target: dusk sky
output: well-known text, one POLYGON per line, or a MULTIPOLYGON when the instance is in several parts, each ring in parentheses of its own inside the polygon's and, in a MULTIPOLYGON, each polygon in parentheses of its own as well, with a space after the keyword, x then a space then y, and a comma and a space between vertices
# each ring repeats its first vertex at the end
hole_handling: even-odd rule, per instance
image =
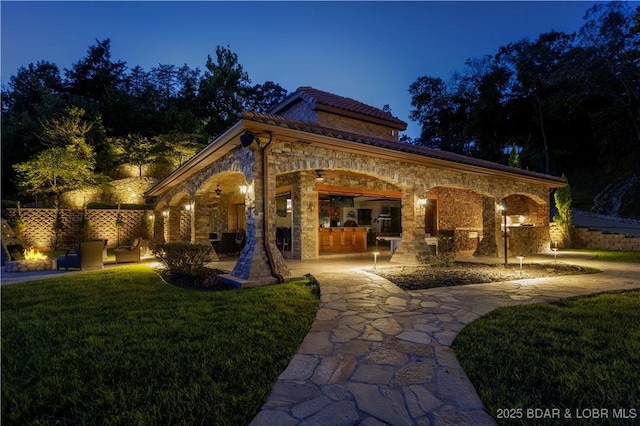
POLYGON ((3 85, 22 66, 42 60, 53 62, 63 71, 82 58, 96 39, 111 38, 112 59, 125 61, 130 68, 140 64, 147 71, 159 64, 187 65, 204 70, 208 53, 214 57, 216 45, 230 46, 254 84, 274 81, 292 93, 298 86, 309 86, 358 100, 377 107, 389 104, 394 115, 409 123, 408 136, 419 136, 419 126, 409 120, 410 102, 409 85, 421 76, 428 75, 448 80, 452 72, 462 70, 465 59, 496 53, 499 47, 524 38, 532 40, 542 33, 554 30, 570 33, 579 30, 591 2, 244 2, 38 2, 2 0, 1 5, 1 78, 3 85))

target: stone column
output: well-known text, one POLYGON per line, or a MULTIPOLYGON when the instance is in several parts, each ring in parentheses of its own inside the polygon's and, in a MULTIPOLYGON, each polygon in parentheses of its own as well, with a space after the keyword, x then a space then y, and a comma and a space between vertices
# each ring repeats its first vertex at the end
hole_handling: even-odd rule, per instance
POLYGON ((292 195, 293 213, 294 217, 293 222, 293 258, 303 260, 318 259, 318 239, 319 215, 318 196, 315 185, 315 173, 308 171, 301 171, 292 195))
MULTIPOLYGON (((253 170, 254 178, 245 197, 246 223, 246 243, 231 274, 231 279, 238 280, 243 285, 272 283, 278 280, 272 275, 268 257, 264 245, 264 222, 263 191, 263 167, 262 163, 263 151, 257 150, 253 152, 253 170)), ((279 272, 284 276, 289 274, 283 259, 275 244, 275 218, 276 214, 275 197, 275 173, 271 167, 268 181, 270 197, 268 206, 270 213, 271 220, 268 225, 270 229, 268 242, 277 267, 281 268, 279 272)))
POLYGON ((180 242, 180 218, 181 210, 179 205, 177 206, 170 206, 168 209, 168 237, 166 238, 167 242, 180 242))
POLYGON ((474 256, 504 257, 504 245, 503 234, 501 226, 503 219, 501 212, 498 208, 498 200, 492 197, 483 196, 483 207, 482 211, 483 225, 483 237, 474 253, 474 256))
MULTIPOLYGON (((192 208, 193 213, 191 222, 192 232, 192 242, 200 244, 211 245, 209 238, 210 228, 210 220, 212 207, 206 203, 210 202, 206 195, 195 196, 192 208)), ((212 245, 211 261, 218 261, 219 259, 214 247, 212 245)))
POLYGON ((152 247, 156 247, 160 245, 165 243, 165 218, 162 211, 154 211, 153 233, 152 242, 152 247))
POLYGON ((428 263, 429 249, 425 239, 424 223, 425 221, 425 211, 424 207, 419 205, 418 199, 425 194, 418 195, 414 189, 402 189, 402 237, 400 244, 391 258, 391 262, 409 264, 415 265, 428 263))

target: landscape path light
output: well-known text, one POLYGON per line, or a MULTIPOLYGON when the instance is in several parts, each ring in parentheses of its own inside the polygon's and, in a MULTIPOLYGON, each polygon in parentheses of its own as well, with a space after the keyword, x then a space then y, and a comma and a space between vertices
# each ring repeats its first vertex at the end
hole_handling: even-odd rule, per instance
POLYGON ((525 257, 525 256, 520 255, 516 257, 519 261, 519 265, 520 267, 519 271, 519 275, 522 276, 522 272, 523 260, 525 257))

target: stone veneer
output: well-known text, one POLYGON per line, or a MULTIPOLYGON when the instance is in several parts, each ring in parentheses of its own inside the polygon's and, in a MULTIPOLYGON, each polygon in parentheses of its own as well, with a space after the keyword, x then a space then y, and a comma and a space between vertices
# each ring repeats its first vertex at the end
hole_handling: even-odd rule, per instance
POLYGON ((27 272, 40 271, 51 270, 56 269, 57 263, 57 259, 36 259, 32 260, 23 260, 5 261, 5 272, 27 272))
POLYGON ((144 193, 152 187, 158 180, 150 177, 130 177, 125 179, 114 180, 105 185, 85 188, 64 193, 61 197, 61 206, 74 209, 79 209, 92 202, 115 204, 119 203, 124 204, 145 204, 144 193))

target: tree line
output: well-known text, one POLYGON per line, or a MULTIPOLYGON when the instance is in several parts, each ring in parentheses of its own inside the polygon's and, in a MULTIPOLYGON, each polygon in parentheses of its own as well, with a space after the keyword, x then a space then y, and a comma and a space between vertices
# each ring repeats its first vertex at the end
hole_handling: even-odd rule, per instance
MULTIPOLYGON (((573 182, 575 201, 591 200, 605 183, 640 174, 640 8, 625 2, 606 2, 587 9, 582 27, 574 34, 552 31, 539 35, 537 39, 515 41, 486 56, 468 59, 461 70, 454 72, 449 80, 426 75, 417 78, 409 87, 412 108, 410 118, 421 125, 421 135, 414 140, 404 134, 400 140, 556 175, 565 173, 573 182)), ((109 38, 89 47, 84 57, 62 72, 55 64, 43 61, 20 68, 2 88, 2 198, 28 193, 32 196, 54 195, 90 181, 95 183, 113 177, 118 164, 134 164, 141 174, 144 166, 153 163, 159 177, 181 164, 209 141, 233 124, 243 109, 268 112, 288 95, 287 90, 272 81, 254 85, 231 48, 218 46, 214 56, 208 55, 204 69, 162 64, 148 70, 111 58, 109 38), (46 168, 56 164, 57 174, 46 168)))
POLYGON ((165 175, 201 149, 210 139, 219 135, 234 123, 243 109, 268 112, 288 95, 287 90, 272 81, 252 85, 248 74, 239 62, 238 56, 227 47, 218 46, 214 57, 208 55, 204 70, 162 63, 148 71, 139 66, 128 68, 126 62, 112 59, 110 39, 98 40, 88 48, 86 55, 63 72, 53 63, 42 61, 19 68, 2 89, 2 199, 25 194, 35 197, 49 197, 90 184, 98 184, 114 177, 118 165, 134 164, 142 175, 143 165, 152 164, 157 178, 165 175))
MULTIPOLYGON (((582 27, 574 34, 552 31, 539 35, 538 39, 516 41, 500 48, 493 54, 467 60, 461 70, 454 73, 448 81, 433 76, 420 76, 409 88, 412 99, 411 119, 421 124, 421 136, 414 143, 498 162, 506 163, 510 153, 517 153, 521 167, 555 175, 565 173, 571 179, 579 178, 583 189, 591 192, 605 183, 640 174, 640 7, 633 9, 625 2, 608 2, 595 5, 587 10, 582 27)), ((591 200, 595 194, 586 194, 591 200)))

